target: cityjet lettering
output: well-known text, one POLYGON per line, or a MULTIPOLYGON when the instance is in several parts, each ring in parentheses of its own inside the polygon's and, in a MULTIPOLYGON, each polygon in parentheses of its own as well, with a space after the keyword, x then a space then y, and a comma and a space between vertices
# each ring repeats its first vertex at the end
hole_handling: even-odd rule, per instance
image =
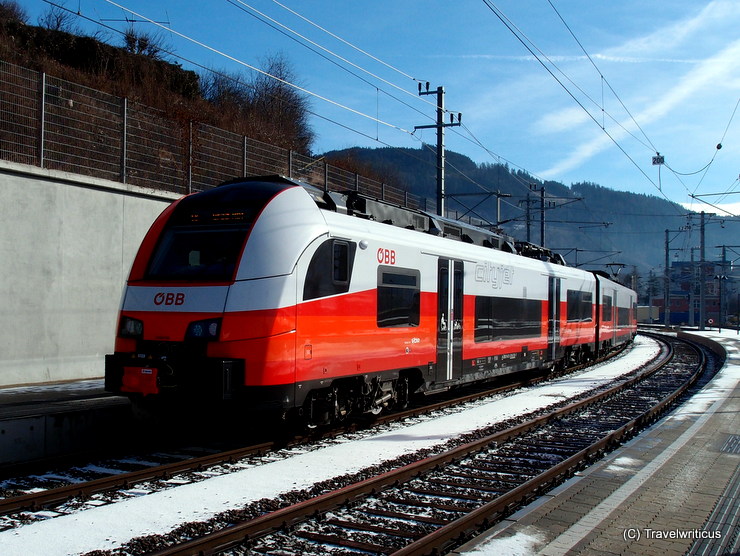
POLYGON ((158 306, 163 305, 169 306, 174 305, 178 306, 183 304, 185 300, 185 294, 181 292, 176 293, 170 292, 167 293, 163 292, 158 292, 154 297, 154 303, 158 306))
POLYGON ((478 282, 489 282, 494 289, 500 289, 505 285, 512 285, 513 283, 514 270, 512 267, 500 265, 496 265, 486 262, 488 263, 475 265, 475 280, 478 282))

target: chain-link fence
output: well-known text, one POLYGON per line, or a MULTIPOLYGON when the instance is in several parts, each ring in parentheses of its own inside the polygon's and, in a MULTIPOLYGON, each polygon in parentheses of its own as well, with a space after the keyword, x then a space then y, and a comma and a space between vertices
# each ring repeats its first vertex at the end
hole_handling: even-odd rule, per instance
POLYGON ((154 189, 185 193, 204 190, 235 177, 278 174, 302 180, 322 188, 337 191, 353 190, 400 205, 434 211, 425 200, 379 182, 327 164, 323 161, 190 120, 174 120, 152 108, 41 73, 0 61, 0 159, 102 178, 154 189))

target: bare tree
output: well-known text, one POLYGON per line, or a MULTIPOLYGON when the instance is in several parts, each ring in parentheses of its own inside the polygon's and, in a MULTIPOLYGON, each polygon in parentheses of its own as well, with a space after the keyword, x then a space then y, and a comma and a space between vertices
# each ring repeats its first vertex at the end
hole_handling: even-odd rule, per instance
POLYGON ((152 59, 161 60, 169 49, 162 35, 158 33, 149 33, 137 30, 132 23, 124 32, 123 37, 124 49, 128 52, 145 56, 152 59))
POLYGON ((200 76, 201 92, 203 97, 218 109, 221 125, 233 131, 259 140, 306 154, 310 153, 310 148, 315 136, 309 125, 309 105, 307 97, 290 84, 296 82, 296 76, 287 58, 282 55, 274 55, 265 59, 262 65, 264 73, 258 73, 253 77, 222 71, 214 71, 200 76))
POLYGON ((17 2, 13 0, 2 0, 0 3, 0 20, 11 20, 26 24, 28 20, 28 16, 26 10, 17 2))
POLYGON ((76 24, 75 15, 71 12, 57 5, 50 5, 46 11, 37 20, 39 26, 50 30, 66 32, 71 34, 80 35, 82 34, 79 28, 76 24))
POLYGON ((245 80, 243 75, 226 71, 211 71, 200 75, 200 84, 202 97, 218 108, 225 109, 236 109, 241 110, 251 102, 252 90, 252 84, 245 80))
POLYGON ((310 105, 307 96, 292 85, 298 85, 296 75, 287 57, 281 54, 267 56, 263 64, 263 73, 257 74, 253 81, 252 107, 258 117, 271 123, 275 134, 273 139, 276 143, 300 152, 309 153, 314 134, 308 122, 310 105))

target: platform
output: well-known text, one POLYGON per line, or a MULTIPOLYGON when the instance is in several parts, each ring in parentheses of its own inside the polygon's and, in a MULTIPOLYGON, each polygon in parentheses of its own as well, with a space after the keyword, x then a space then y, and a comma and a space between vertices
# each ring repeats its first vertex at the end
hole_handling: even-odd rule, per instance
POLYGON ((108 441, 120 426, 121 421, 130 414, 129 402, 126 398, 114 396, 104 391, 102 379, 16 387, 0 388, 0 467, 19 464, 87 450, 108 441))
POLYGON ((726 365, 702 390, 663 419, 597 463, 453 553, 461 555, 603 555, 630 554, 667 556, 675 554, 708 555, 740 555, 740 337, 733 331, 724 335, 709 331, 701 334, 723 344, 728 354, 726 365))

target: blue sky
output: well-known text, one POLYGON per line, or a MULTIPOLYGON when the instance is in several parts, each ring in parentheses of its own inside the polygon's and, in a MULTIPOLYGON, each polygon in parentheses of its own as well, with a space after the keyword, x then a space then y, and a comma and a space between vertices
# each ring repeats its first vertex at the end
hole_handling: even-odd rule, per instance
MULTIPOLYGON (((445 107, 461 114, 464 126, 446 130, 446 148, 466 154, 476 162, 505 162, 539 177, 567 184, 586 180, 611 188, 661 196, 699 210, 715 211, 689 196, 740 191, 740 1, 657 0, 653 1, 557 0, 376 0, 370 3, 353 0, 159 0, 65 0, 66 7, 123 30, 126 18, 146 18, 160 23, 136 22, 139 29, 160 33, 179 55, 215 69, 250 73, 270 55, 283 54, 293 66, 298 84, 311 94, 316 153, 353 146, 399 146, 421 148, 422 142, 436 144, 435 130, 414 130, 414 126, 434 123, 435 97, 417 95, 417 81, 445 87, 445 107), (282 33, 254 17, 256 10, 272 20, 282 33), (496 11, 527 43, 537 59, 498 17, 496 11), (657 151, 666 158, 661 168, 651 163, 657 151)), ((42 0, 21 0, 32 24, 50 5, 42 0)), ((715 204, 735 203, 734 214, 740 214, 740 194, 703 198, 715 204)), ((77 24, 90 33, 97 27, 82 19, 77 24)))

